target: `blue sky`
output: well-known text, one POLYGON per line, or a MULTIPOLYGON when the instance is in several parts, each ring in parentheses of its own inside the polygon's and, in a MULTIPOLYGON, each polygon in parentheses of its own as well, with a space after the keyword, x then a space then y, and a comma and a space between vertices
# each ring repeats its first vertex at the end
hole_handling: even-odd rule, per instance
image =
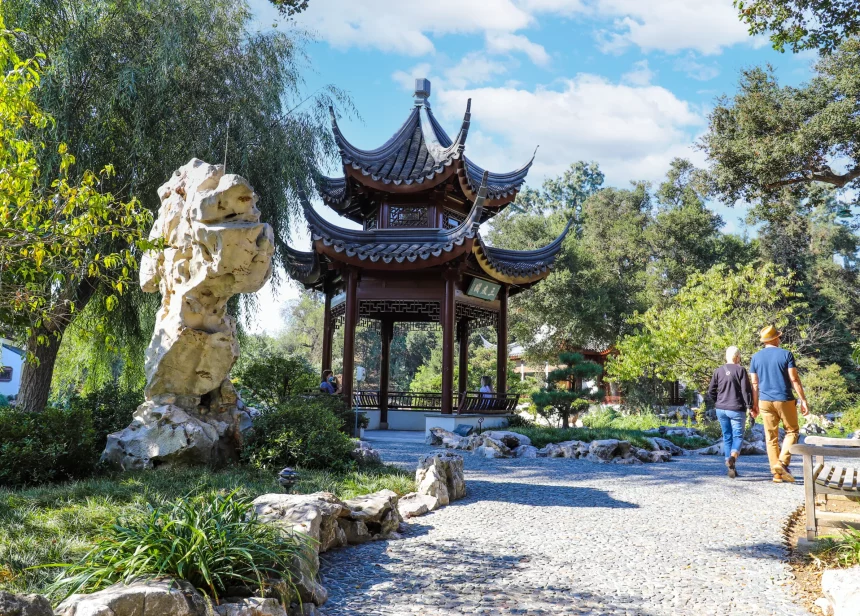
MULTIPOLYGON (((428 77, 432 82, 431 104, 451 133, 460 123, 467 99, 472 97, 472 123, 466 153, 478 163, 497 172, 520 167, 540 145, 528 184, 536 186, 577 160, 597 160, 611 186, 627 186, 631 180, 660 181, 673 157, 686 157, 703 166, 705 157, 691 146, 706 129, 706 118, 717 96, 734 93, 741 68, 771 63, 782 84, 799 84, 809 78, 814 55, 774 52, 765 37, 750 38, 729 0, 310 0, 310 8, 296 18, 295 26, 310 31, 317 39, 307 47, 313 69, 305 72, 308 92, 329 83, 348 91, 360 116, 343 118, 340 128, 355 145, 367 148, 379 146, 399 127, 412 106, 411 94, 415 77, 428 77)), ((288 27, 267 0, 250 0, 259 28, 288 27)), ((731 232, 741 232, 744 209, 714 205, 731 232)))

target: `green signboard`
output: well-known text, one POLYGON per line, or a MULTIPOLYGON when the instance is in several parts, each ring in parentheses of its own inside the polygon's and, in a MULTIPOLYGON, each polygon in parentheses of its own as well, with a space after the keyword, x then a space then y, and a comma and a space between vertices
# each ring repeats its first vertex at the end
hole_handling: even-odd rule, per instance
POLYGON ((491 301, 495 300, 500 288, 499 284, 494 283, 478 278, 474 278, 469 287, 467 293, 470 296, 476 297, 485 300, 491 301))

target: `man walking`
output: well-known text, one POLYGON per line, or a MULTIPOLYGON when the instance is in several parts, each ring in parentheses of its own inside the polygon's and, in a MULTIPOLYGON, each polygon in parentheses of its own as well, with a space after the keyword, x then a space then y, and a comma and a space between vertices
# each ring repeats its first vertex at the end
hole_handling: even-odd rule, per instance
POLYGON ((808 405, 792 353, 779 347, 781 340, 781 334, 774 326, 769 326, 760 331, 760 341, 764 344, 764 348, 752 356, 749 373, 753 394, 753 417, 762 414, 766 438, 767 452, 774 482, 795 482, 788 468, 791 460, 790 447, 798 441, 799 429, 796 401, 792 393, 792 388, 796 392, 803 416, 809 415, 808 405), (778 434, 780 421, 785 428, 785 438, 780 452, 778 434))

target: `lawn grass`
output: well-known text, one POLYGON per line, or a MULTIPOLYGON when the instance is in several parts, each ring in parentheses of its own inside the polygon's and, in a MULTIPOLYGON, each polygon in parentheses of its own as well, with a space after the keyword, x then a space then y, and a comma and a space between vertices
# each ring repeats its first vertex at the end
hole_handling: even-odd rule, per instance
MULTIPOLYGON (((17 490, 0 490, 0 589, 12 592, 42 593, 58 574, 58 569, 27 569, 31 567, 54 563, 69 563, 77 561, 91 549, 95 542, 118 517, 131 515, 141 511, 149 504, 173 500, 200 489, 231 490, 236 488, 253 497, 266 493, 283 491, 273 474, 246 467, 236 467, 218 471, 199 469, 166 469, 125 474, 17 490)), ((293 491, 301 493, 329 491, 344 499, 388 488, 401 495, 414 490, 414 478, 408 473, 386 465, 346 473, 300 470, 300 480, 293 491)))

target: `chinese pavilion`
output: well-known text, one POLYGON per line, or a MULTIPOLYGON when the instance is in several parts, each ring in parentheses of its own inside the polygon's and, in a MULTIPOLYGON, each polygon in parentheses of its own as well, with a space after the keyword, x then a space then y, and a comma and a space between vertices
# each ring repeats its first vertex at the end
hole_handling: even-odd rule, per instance
POLYGON ((567 231, 546 247, 527 251, 506 250, 486 245, 478 228, 513 201, 524 182, 532 161, 514 172, 498 173, 484 170, 464 155, 470 123, 470 100, 461 125, 452 140, 431 111, 429 80, 417 79, 413 106, 405 122, 387 142, 373 150, 359 149, 346 140, 332 111, 333 132, 343 163, 343 177, 321 177, 316 185, 322 201, 336 212, 362 226, 358 231, 327 222, 300 194, 312 241, 311 253, 288 249, 289 274, 304 285, 325 294, 325 318, 322 369, 330 369, 334 328, 344 326, 342 392, 356 406, 380 408, 380 427, 387 428, 389 405, 450 414, 461 408, 467 384, 469 330, 474 327, 495 326, 498 332, 496 389, 503 400, 507 391, 508 297, 523 291, 547 276, 567 231), (443 331, 442 392, 404 405, 389 389, 389 353, 395 322, 437 324, 443 331), (379 392, 354 392, 354 356, 356 327, 360 323, 378 326, 382 341, 379 392), (455 390, 454 355, 458 344, 459 372, 455 390))

